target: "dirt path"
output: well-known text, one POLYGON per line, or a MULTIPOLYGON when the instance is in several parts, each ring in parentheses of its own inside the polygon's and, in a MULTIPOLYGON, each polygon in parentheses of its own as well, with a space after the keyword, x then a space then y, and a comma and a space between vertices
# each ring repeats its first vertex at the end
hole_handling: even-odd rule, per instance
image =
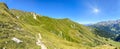
POLYGON ((39 46, 41 46, 41 49, 47 49, 47 48, 41 40, 42 40, 41 34, 39 32, 36 44, 39 46))

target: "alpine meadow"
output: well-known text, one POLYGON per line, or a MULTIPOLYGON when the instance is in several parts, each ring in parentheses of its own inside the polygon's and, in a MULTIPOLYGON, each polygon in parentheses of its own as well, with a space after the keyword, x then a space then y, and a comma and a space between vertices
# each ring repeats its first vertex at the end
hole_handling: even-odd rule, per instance
MULTIPOLYGON (((62 18, 58 18, 50 17, 49 15, 47 16, 40 14, 36 13, 35 11, 33 12, 27 11, 16 9, 9 8, 8 4, 4 3, 5 2, 0 2, 0 49, 120 49, 120 20, 113 20, 107 21, 109 20, 104 21, 100 21, 96 23, 92 24, 93 23, 89 22, 89 25, 84 24, 73 20, 68 17, 62 18)), ((102 12, 97 8, 93 9, 93 11, 94 14, 99 14, 97 13, 102 12)), ((76 17, 71 17, 74 18, 76 17)), ((31 4, 30 6, 32 6, 31 4)), ((55 14, 54 12, 53 14, 55 14)))

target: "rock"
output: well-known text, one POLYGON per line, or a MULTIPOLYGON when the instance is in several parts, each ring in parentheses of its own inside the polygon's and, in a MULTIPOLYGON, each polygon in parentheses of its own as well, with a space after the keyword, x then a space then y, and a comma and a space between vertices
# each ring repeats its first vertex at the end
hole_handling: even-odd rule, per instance
POLYGON ((4 46, 2 49, 6 49, 4 46))
POLYGON ((34 19, 38 19, 37 18, 36 16, 38 16, 34 13, 30 13, 32 14, 34 19))
POLYGON ((17 16, 15 17, 19 19, 19 16, 17 16))
POLYGON ((19 39, 15 37, 14 37, 10 40, 16 41, 14 42, 19 43, 24 42, 19 39))
POLYGON ((9 42, 6 41, 5 43, 7 44, 9 42))
POLYGON ((75 24, 74 24, 70 26, 72 27, 70 28, 75 28, 75 24))

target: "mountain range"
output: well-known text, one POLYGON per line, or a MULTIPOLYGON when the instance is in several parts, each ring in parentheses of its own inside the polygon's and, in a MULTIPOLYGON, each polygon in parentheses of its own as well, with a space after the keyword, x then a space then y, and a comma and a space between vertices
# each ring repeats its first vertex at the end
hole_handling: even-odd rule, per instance
MULTIPOLYGON (((120 35, 120 20, 108 20, 110 21, 105 21, 99 22, 95 24, 91 25, 88 26, 95 28, 96 28, 105 32, 107 33, 104 35, 103 36, 104 33, 99 36, 101 36, 105 37, 110 38, 116 41, 119 41, 120 39, 118 39, 120 35), (109 36, 106 36, 107 35, 109 36)), ((99 34, 99 33, 98 32, 98 34, 99 34)))

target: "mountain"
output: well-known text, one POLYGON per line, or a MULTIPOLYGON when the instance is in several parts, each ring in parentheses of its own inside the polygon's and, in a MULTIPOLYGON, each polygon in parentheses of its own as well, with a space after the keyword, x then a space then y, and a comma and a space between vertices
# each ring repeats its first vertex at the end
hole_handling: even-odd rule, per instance
POLYGON ((120 43, 118 42, 113 41, 113 40, 102 37, 101 37, 98 35, 94 34, 95 30, 94 32, 95 29, 90 29, 90 28, 85 26, 72 21, 71 20, 67 18, 63 19, 58 19, 52 18, 45 16, 39 15, 33 12, 29 12, 13 9, 9 9, 5 3, 0 3, 0 49, 115 49, 120 47, 120 43))
POLYGON ((103 22, 99 22, 93 25, 91 25, 91 27, 96 28, 107 33, 102 33, 100 32, 100 34, 99 35, 104 37, 111 38, 111 39, 118 41, 120 40, 120 38, 118 37, 120 35, 120 20, 110 20, 110 21, 103 21, 103 22), (106 35, 103 35, 103 34, 106 34, 106 35), (105 36, 108 35, 108 36, 105 36), (118 39, 119 38, 119 40, 118 39), (101 35, 100 34, 101 34, 101 35))

